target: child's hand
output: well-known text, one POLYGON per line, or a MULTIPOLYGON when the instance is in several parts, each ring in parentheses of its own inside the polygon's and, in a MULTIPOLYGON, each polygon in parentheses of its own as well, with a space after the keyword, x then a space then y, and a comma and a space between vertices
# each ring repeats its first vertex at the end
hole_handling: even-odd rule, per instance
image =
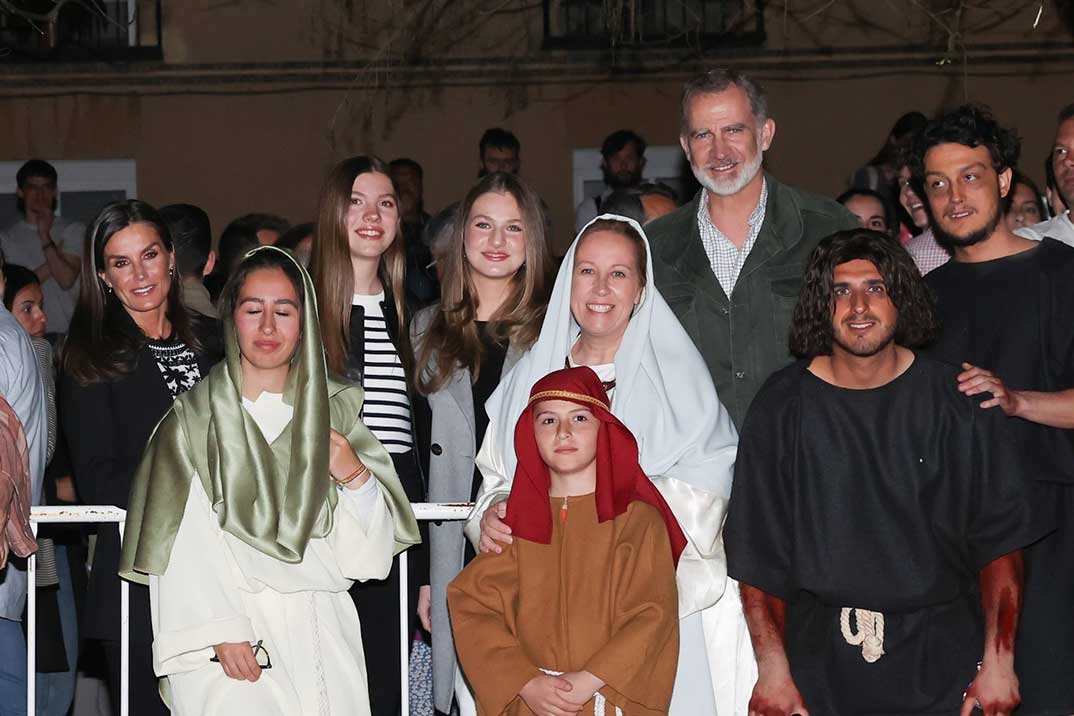
POLYGON ((480 523, 481 532, 479 542, 479 552, 484 553, 493 552, 497 554, 503 552, 498 543, 508 544, 512 542, 510 527, 502 521, 506 514, 506 499, 492 504, 486 509, 481 518, 480 523))
POLYGON ((605 682, 588 671, 572 672, 566 673, 561 677, 571 683, 573 687, 567 699, 579 706, 583 705, 591 699, 599 689, 605 686, 605 682))
POLYGON ((567 699, 566 695, 573 687, 570 681, 560 677, 545 675, 540 675, 527 682, 520 691, 519 695, 533 712, 541 716, 567 716, 578 713, 582 708, 582 704, 577 704, 567 699))

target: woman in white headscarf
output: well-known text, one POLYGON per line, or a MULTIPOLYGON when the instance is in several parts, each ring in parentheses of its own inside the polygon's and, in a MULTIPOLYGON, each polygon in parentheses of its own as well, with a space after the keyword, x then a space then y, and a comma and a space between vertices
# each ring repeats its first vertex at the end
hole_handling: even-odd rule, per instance
POLYGON ((547 374, 569 365, 588 365, 599 375, 612 399, 612 411, 638 439, 641 465, 671 507, 689 541, 677 569, 680 617, 680 654, 670 716, 702 714, 745 714, 756 671, 736 585, 728 582, 721 532, 730 493, 738 435, 717 394, 703 359, 654 284, 648 240, 638 223, 620 216, 604 214, 585 226, 564 258, 537 343, 505 378, 486 404, 490 423, 477 461, 485 480, 466 530, 483 551, 500 551, 497 542, 509 541, 509 530, 502 520, 516 465, 513 443, 514 424, 526 405, 532 384, 547 374))

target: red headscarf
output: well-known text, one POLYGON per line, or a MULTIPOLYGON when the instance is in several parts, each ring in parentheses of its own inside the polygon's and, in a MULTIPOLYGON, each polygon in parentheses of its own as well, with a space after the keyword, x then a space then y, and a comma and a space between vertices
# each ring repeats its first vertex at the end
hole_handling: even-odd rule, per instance
POLYGON ((542 400, 564 400, 589 408, 600 423, 597 444, 597 469, 595 497, 598 521, 604 522, 623 514, 631 502, 637 500, 652 505, 660 512, 666 525, 676 566, 687 541, 670 508, 639 465, 637 443, 633 435, 609 410, 608 396, 598 376, 587 366, 556 371, 539 380, 532 388, 528 404, 515 427, 515 444, 517 467, 507 506, 506 522, 516 537, 544 544, 550 544, 553 526, 549 505, 550 473, 538 451, 533 422, 533 407, 542 400))

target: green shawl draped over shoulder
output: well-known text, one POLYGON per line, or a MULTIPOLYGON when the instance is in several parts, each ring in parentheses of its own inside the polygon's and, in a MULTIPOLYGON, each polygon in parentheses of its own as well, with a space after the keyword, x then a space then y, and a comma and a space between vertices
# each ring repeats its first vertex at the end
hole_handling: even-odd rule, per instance
MULTIPOLYGON (((132 482, 119 570, 121 578, 148 584, 148 576, 164 573, 189 495, 191 480, 196 473, 210 500, 221 528, 263 553, 287 563, 301 563, 309 539, 326 537, 332 530, 334 512, 339 496, 328 470, 329 427, 344 435, 380 484, 395 523, 395 554, 420 542, 416 520, 389 454, 359 418, 365 391, 328 378, 319 332, 314 292, 308 273, 295 262, 303 278, 302 336, 287 379, 284 401, 295 408, 291 422, 270 445, 242 405, 241 359, 232 316, 225 316, 226 359, 193 389, 178 398, 156 428, 132 482)), ((249 252, 276 251, 293 260, 288 253, 268 245, 249 252)))

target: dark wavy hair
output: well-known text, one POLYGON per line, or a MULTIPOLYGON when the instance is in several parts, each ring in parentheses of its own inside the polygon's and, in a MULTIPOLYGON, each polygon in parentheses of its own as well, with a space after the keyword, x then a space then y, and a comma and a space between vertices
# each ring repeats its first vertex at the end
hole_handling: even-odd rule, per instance
MULTIPOLYGON (((137 200, 128 200, 108 204, 100 211, 87 232, 83 251, 79 297, 71 321, 63 357, 64 370, 81 385, 118 380, 134 370, 140 349, 146 338, 114 293, 107 291, 100 274, 105 269, 104 250, 113 235, 134 224, 146 224, 153 228, 167 252, 174 253, 174 246, 168 228, 156 210, 148 204, 137 200)), ((177 275, 171 278, 166 300, 166 314, 175 337, 180 338, 195 354, 204 350, 195 330, 198 320, 190 316, 181 301, 181 282, 177 275)))
POLYGON ((812 358, 819 355, 830 355, 833 349, 834 335, 832 319, 834 310, 833 275, 836 266, 859 259, 871 262, 882 276, 889 296, 898 311, 894 341, 899 345, 908 348, 917 348, 928 344, 936 335, 939 326, 934 315, 932 295, 914 262, 904 248, 882 233, 860 228, 836 232, 822 240, 810 256, 799 300, 794 309, 790 339, 790 352, 801 358, 812 358))
POLYGON ((955 143, 974 148, 984 146, 988 149, 993 167, 997 173, 1016 167, 1021 148, 1021 141, 1015 130, 1002 127, 994 118, 989 107, 981 105, 966 104, 944 114, 940 117, 929 122, 922 131, 914 135, 909 156, 909 165, 914 178, 922 183, 925 172, 925 156, 928 150, 941 144, 955 143))

